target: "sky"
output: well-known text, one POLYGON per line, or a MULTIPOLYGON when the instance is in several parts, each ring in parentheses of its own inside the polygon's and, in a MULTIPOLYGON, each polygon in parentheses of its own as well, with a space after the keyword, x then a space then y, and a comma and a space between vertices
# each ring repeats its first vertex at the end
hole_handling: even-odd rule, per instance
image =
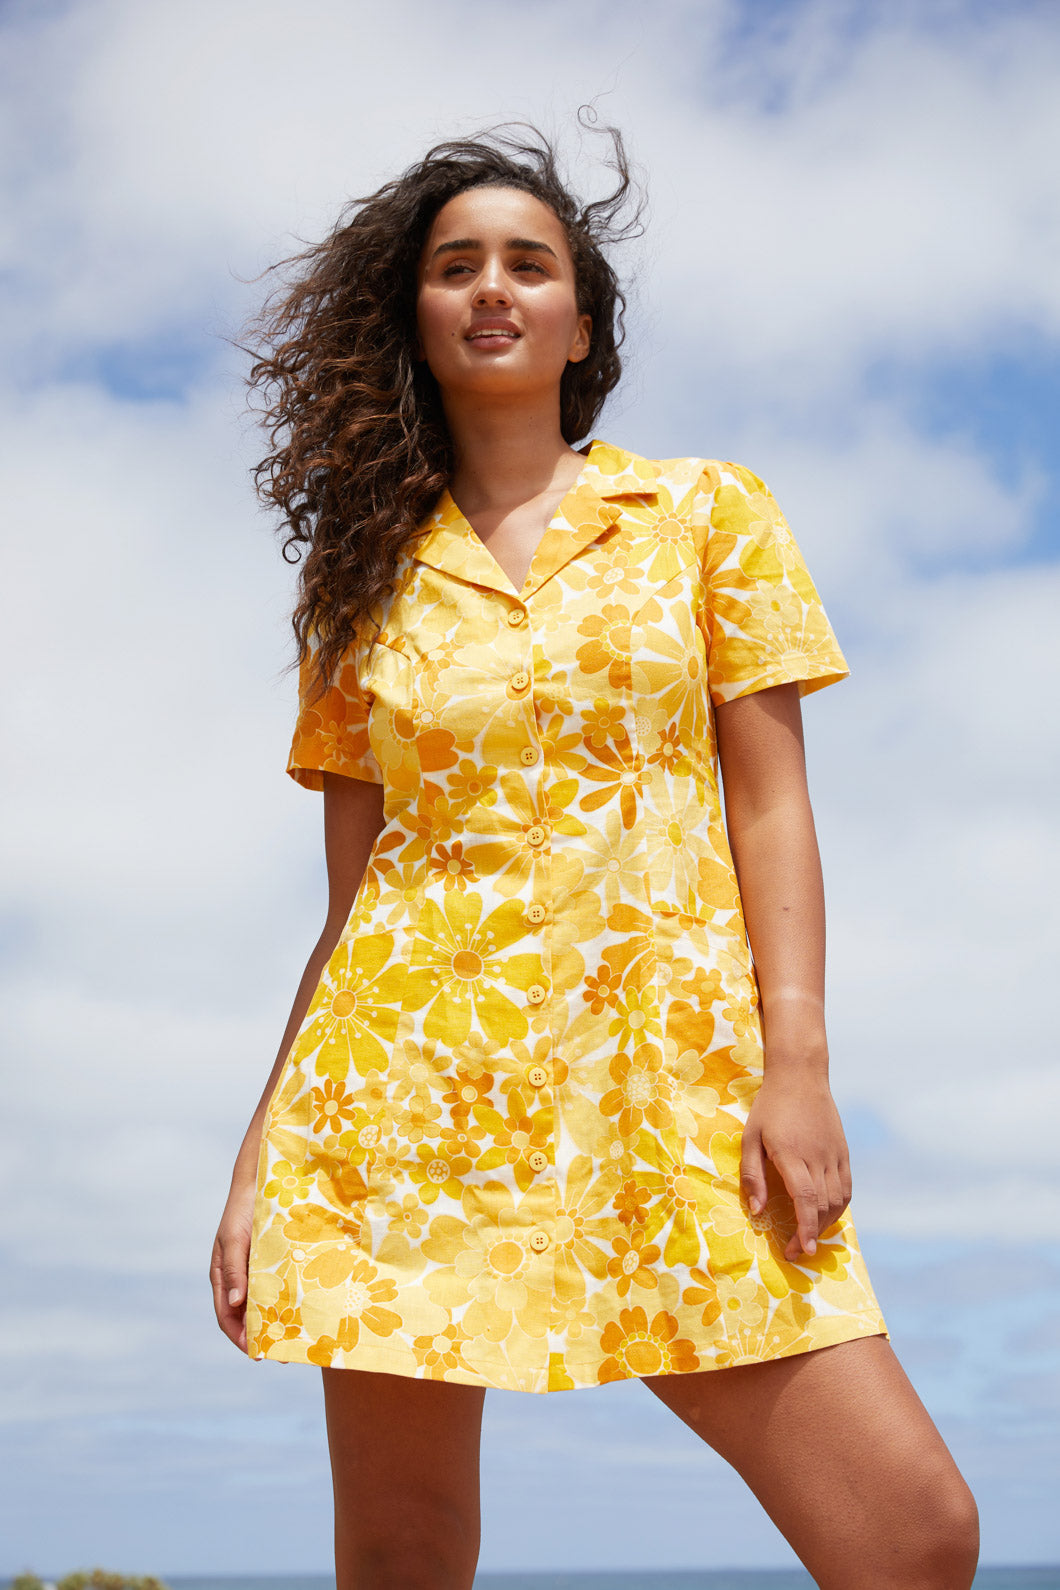
MULTIPOLYGON (((558 138, 574 183, 591 196, 608 180, 574 113, 587 100, 623 129, 649 193, 648 233, 615 256, 632 289, 626 379, 596 433, 650 457, 692 455, 740 461, 768 482, 798 539, 852 668, 851 679, 805 702, 808 759, 828 891, 831 1075, 854 1155, 854 1216, 896 1351, 978 1497, 986 1562, 1060 1561, 1057 1418, 1060 1408, 1060 1191, 1055 1009, 1060 853, 1057 748, 1060 322, 1060 10, 1048 0, 663 0, 459 0, 7 0, 0 8, 2 423, 5 876, 0 993, 5 1025, 0 1416, 10 1463, 0 1518, 0 1573, 103 1565, 132 1573, 323 1571, 330 1567, 331 1499, 319 1375, 305 1367, 248 1362, 216 1330, 206 1270, 236 1153, 325 911, 320 802, 283 775, 295 706, 287 616, 294 582, 247 475, 262 450, 244 401, 245 358, 231 344, 263 293, 259 274, 441 138, 528 118, 558 138)), ((735 1476, 636 1382, 549 1397, 490 1391, 485 1414, 483 1568, 789 1565, 792 1553, 735 1476)))

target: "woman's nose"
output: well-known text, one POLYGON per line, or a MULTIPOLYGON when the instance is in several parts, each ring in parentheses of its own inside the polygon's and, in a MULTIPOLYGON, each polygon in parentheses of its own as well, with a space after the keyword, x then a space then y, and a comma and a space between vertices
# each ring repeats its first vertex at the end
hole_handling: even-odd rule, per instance
POLYGON ((486 266, 483 270, 474 295, 475 306, 500 303, 511 303, 510 294, 502 272, 495 266, 486 266))

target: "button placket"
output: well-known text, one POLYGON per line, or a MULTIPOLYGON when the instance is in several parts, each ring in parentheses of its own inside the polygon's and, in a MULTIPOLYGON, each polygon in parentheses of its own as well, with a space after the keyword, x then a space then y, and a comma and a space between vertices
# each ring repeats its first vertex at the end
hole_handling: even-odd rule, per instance
MULTIPOLYGON (((525 663, 510 674, 508 682, 509 696, 527 701, 526 742, 518 748, 519 763, 528 773, 527 786, 538 798, 543 786, 545 769, 540 744, 533 738, 536 727, 536 715, 532 698, 533 677, 532 636, 527 635, 523 642, 525 663), (537 768, 537 775, 529 775, 529 770, 537 768)), ((525 1151, 524 1163, 535 1177, 546 1177, 552 1162, 552 1143, 547 1148, 537 1147, 525 1151)), ((551 987, 546 976, 526 988, 526 998, 529 1005, 544 1015, 551 987)), ((531 899, 526 904, 525 918, 529 930, 540 929, 550 918, 550 908, 540 900, 531 899)), ((549 843, 550 833, 547 824, 535 821, 525 831, 525 842, 539 855, 549 843)), ((547 1088, 551 1081, 551 1067, 532 1063, 523 1074, 529 1087, 539 1092, 547 1088)), ((552 1243, 549 1231, 539 1226, 530 1233, 529 1245, 536 1254, 543 1255, 552 1243)), ((530 618, 526 610, 521 607, 508 610, 507 624, 514 631, 524 630, 530 618)), ((549 969, 547 944, 542 944, 542 971, 549 969)), ((545 869, 544 878, 550 877, 550 869, 545 869)))

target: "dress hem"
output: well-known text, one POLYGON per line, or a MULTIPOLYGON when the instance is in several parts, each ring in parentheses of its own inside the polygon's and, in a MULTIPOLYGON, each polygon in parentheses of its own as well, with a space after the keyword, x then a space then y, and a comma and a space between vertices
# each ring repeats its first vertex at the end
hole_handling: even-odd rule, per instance
MULTIPOLYGON (((333 1367, 360 1369, 364 1371, 398 1374, 405 1378, 440 1381, 489 1389, 522 1391, 535 1395, 567 1390, 584 1390, 625 1380, 663 1378, 648 1374, 615 1376, 606 1380, 582 1380, 563 1384, 530 1386, 517 1384, 514 1379, 491 1378, 471 1370, 455 1368, 438 1375, 425 1368, 420 1372, 410 1374, 407 1356, 373 1346, 363 1354, 364 1363, 318 1364, 307 1356, 314 1343, 289 1340, 276 1342, 266 1349, 246 1354, 253 1362, 299 1363, 318 1368, 333 1367), (386 1360, 395 1361, 400 1367, 390 1368, 386 1360)), ((778 1352, 758 1356, 746 1355, 721 1363, 709 1361, 699 1363, 694 1370, 673 1369, 662 1373, 671 1374, 706 1372, 799 1356, 847 1341, 881 1335, 889 1341, 890 1333, 880 1314, 874 1310, 835 1316, 829 1321, 821 1320, 813 1342, 794 1344, 778 1352), (875 1328, 865 1329, 866 1322, 875 1328)), ((547 1367, 541 1377, 547 1382, 550 1377, 547 1367)))

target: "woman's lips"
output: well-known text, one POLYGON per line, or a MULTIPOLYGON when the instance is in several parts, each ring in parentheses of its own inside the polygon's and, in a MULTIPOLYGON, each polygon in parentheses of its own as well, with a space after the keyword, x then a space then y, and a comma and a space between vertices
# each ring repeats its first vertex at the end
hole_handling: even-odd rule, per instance
POLYGON ((467 332, 467 340, 477 347, 486 349, 507 346, 517 340, 520 334, 516 326, 506 319, 495 318, 478 322, 467 332))
POLYGON ((486 349, 505 347, 511 345, 518 339, 518 335, 509 332, 492 331, 488 332, 477 332, 470 335, 468 339, 475 348, 486 349))

